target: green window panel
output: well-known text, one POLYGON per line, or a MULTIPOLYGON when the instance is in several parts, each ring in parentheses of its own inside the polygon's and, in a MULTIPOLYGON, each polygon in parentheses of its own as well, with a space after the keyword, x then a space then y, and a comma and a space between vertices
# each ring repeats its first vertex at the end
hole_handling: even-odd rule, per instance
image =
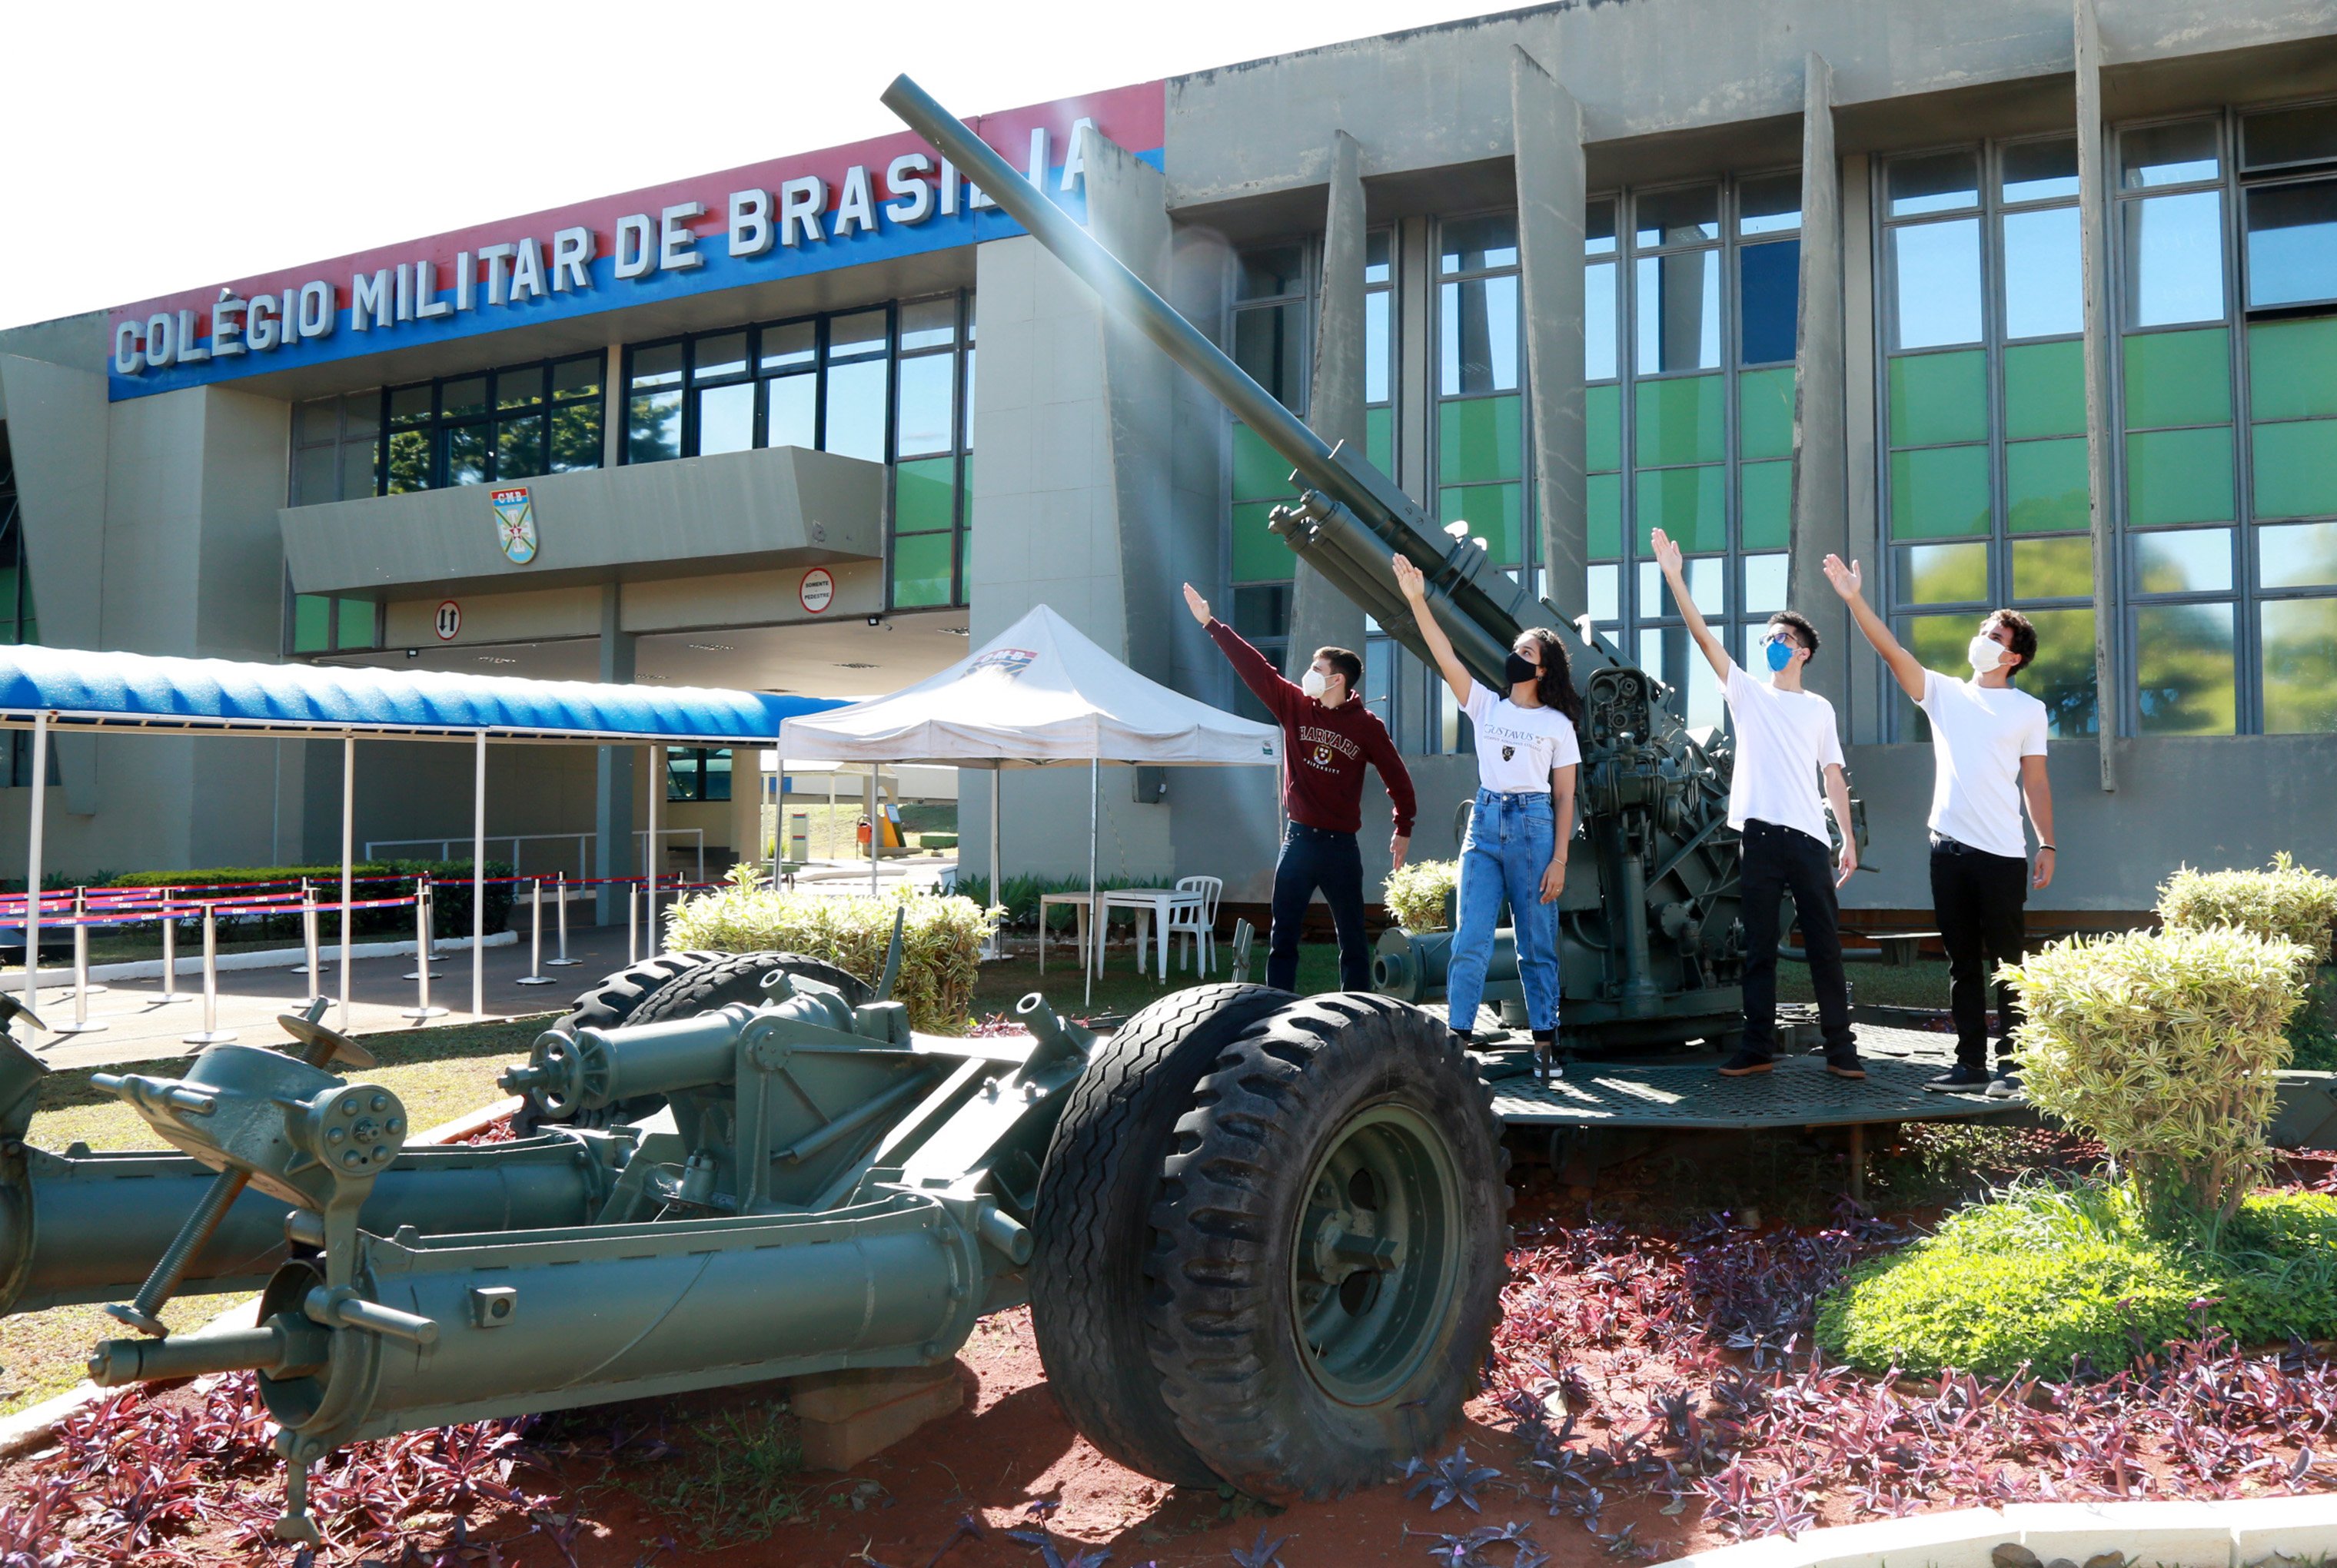
POLYGON ((2086 429, 2083 344, 2078 340, 2009 346, 2003 353, 2005 430, 2009 440, 2058 435, 2082 435, 2086 429))
POLYGON ((1616 560, 1622 555, 1621 492, 1622 482, 1620 473, 1595 473, 1589 476, 1586 484, 1589 559, 1595 560, 1616 560))
POLYGON ((2019 670, 2017 684, 2044 703, 2049 714, 2049 732, 2054 738, 2072 738, 2097 732, 2098 708, 2095 656, 2095 611, 2089 607, 2027 611, 2039 636, 2039 650, 2032 667, 2019 670))
POLYGON ((1986 540, 1905 547, 1901 553, 1902 596, 1909 604, 1935 604, 1984 602, 1990 599, 1989 580, 1990 555, 1986 540))
POLYGON ((1991 504, 1988 449, 1984 444, 1924 449, 1891 454, 1892 538, 1900 541, 1987 534, 1990 531, 1991 504))
POLYGON ((2091 598, 2093 594, 2093 552, 2090 536, 2014 541, 2009 546, 2013 596, 2017 601, 2068 598, 2091 598))
POLYGON ((358 599, 342 599, 335 601, 337 635, 336 647, 341 650, 369 649, 377 646, 376 606, 369 600, 358 599))
POLYGON ((1639 382, 1636 391, 1637 460, 1640 466, 1720 462, 1724 454, 1723 381, 1718 375, 1639 382))
POLYGON ((1742 463, 1739 467, 1740 498, 1740 528, 1743 548, 1748 550, 1785 549, 1790 541, 1793 463, 1789 460, 1742 463))
POLYGON ((2156 735, 2227 735, 2234 733, 2236 718, 2233 605, 2146 606, 2137 612, 2137 676, 2141 733, 2156 735))
POLYGON ((1232 509, 1232 581, 1244 582, 1287 579, 1294 575, 1295 555, 1267 526, 1267 517, 1276 502, 1256 502, 1235 504, 1232 509))
POLYGON ((2228 329, 2220 326, 2210 329, 2128 336, 2123 342, 2125 423, 2128 430, 2217 424, 2231 419, 2228 329))
POLYGON ((1769 370, 1742 372, 1737 378, 1739 403, 1739 455, 1744 459, 1791 456, 1794 407, 1794 372, 1790 365, 1769 370))
POLYGON ((1239 502, 1270 498, 1279 501, 1296 493, 1288 482, 1292 466, 1271 449, 1262 438, 1237 422, 1233 428, 1233 497, 1239 502))
POLYGON ((2133 433, 2127 437, 2128 524, 2137 527, 2185 522, 2230 521, 2234 517, 2231 433, 2228 427, 2133 433))
POLYGON ((2337 415, 2337 316, 2253 324, 2247 330, 2252 418, 2264 420, 2337 415))
POLYGON ((1393 471, 1393 410, 1384 406, 1365 410, 1366 455, 1369 461, 1384 473, 1392 474, 1393 471))
POLYGON ((1442 403, 1439 406, 1438 477, 1442 484, 1469 483, 1518 480, 1522 472, 1521 398, 1514 394, 1442 403))
POLYGON ((2264 729, 2266 733, 2323 733, 2337 729, 2337 597, 2268 602, 2262 607, 2262 660, 2264 729))
POLYGON ((331 645, 333 602, 328 596, 299 595, 294 600, 293 651, 304 653, 329 651, 331 645))
POLYGON ((1892 359, 1889 365, 1890 438, 1892 446, 1917 446, 1981 441, 1987 438, 1989 414, 1985 380, 1985 355, 1981 350, 1902 356, 1892 359))
POLYGON ((2078 531, 2089 528, 2088 443, 2082 438, 2010 443, 2006 449, 2006 507, 2009 532, 2022 534, 2078 531))
POLYGON ((1586 387, 1586 469, 1590 472, 1614 471, 1621 468, 1620 389, 1614 384, 1586 387))
POLYGON ((973 519, 972 491, 972 481, 974 458, 969 453, 962 458, 959 482, 961 490, 960 527, 970 528, 973 519))
POLYGON ((2254 513, 2261 520, 2337 513, 2337 420, 2316 419, 2254 425, 2251 431, 2254 513))
POLYGON ((943 607, 952 602, 953 533, 943 532, 895 538, 894 550, 894 603, 903 607, 943 607))
POLYGON ((1451 486, 1439 491, 1440 523, 1467 522, 1471 537, 1484 539, 1490 559, 1497 566, 1517 566, 1523 561, 1524 530, 1521 483, 1451 486))
POLYGON ((948 529, 953 525, 954 458, 942 457, 903 462, 895 466, 895 533, 912 534, 948 529))
POLYGON ((1727 543, 1725 513, 1725 470, 1716 464, 1687 468, 1642 471, 1637 476, 1636 522, 1638 554, 1651 554, 1650 532, 1659 526, 1689 555, 1725 551, 1727 543))

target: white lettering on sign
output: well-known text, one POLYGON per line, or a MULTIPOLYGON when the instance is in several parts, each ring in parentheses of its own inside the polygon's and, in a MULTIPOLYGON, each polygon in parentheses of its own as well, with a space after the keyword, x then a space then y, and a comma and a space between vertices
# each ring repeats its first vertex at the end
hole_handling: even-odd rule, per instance
POLYGON ((436 609, 435 626, 436 635, 441 641, 451 641, 460 633, 462 612, 457 601, 449 599, 441 602, 436 609))
POLYGON ((832 604, 835 595, 835 579, 827 569, 816 567, 804 573, 799 589, 799 601, 807 611, 815 614, 822 613, 832 604))

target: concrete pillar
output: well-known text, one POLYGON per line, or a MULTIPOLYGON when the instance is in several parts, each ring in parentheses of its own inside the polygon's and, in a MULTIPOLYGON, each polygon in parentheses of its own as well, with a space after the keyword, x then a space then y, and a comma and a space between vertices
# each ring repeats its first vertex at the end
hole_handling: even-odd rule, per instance
MULTIPOLYGON (((597 879, 634 875, 633 803, 634 746, 601 745, 596 748, 595 824, 597 834, 592 873, 597 879)), ((602 587, 599 679, 607 684, 632 684, 636 674, 635 637, 621 628, 621 586, 611 582, 602 587)), ((600 924, 621 923, 627 913, 627 889, 604 886, 596 900, 600 924)))
POLYGON ((2090 517, 2096 620, 2095 650, 2097 696, 2099 788, 2115 790, 2115 743, 2120 706, 2113 655, 2113 632, 2117 618, 2117 552, 2112 505, 2111 464, 2116 433, 2111 425, 2111 353, 2106 226, 2110 199, 2104 164, 2106 140, 2103 129, 2100 34, 2095 0, 2074 0, 2076 103, 2080 194, 2084 353, 2090 517))
POLYGON ((1821 564, 1827 553, 1848 554, 1842 217, 1832 102, 1832 69, 1823 56, 1805 54, 1801 247, 1797 304, 1793 503, 1789 558, 1788 600, 1817 628, 1824 650, 1807 677, 1810 687, 1842 707, 1849 701, 1848 671, 1859 648, 1844 606, 1824 579, 1821 564))
POLYGON ((1588 611, 1584 313, 1585 309, 1584 229, 1586 179, 1579 106, 1559 82, 1523 50, 1512 44, 1510 61, 1523 307, 1530 383, 1529 403, 1541 560, 1548 576, 1547 598, 1569 621, 1588 611))
POLYGON ((740 746, 731 748, 729 827, 730 848, 738 862, 754 862, 766 859, 760 825, 762 801, 764 749, 740 746))
MULTIPOLYGON (((1360 453, 1365 445, 1364 333, 1365 203, 1360 177, 1360 146, 1354 138, 1342 130, 1334 133, 1319 309, 1308 405, 1310 427, 1327 443, 1345 442, 1360 453)), ((1310 664, 1316 648, 1337 645, 1363 653, 1366 635, 1364 612, 1311 567, 1296 561, 1285 671, 1295 681, 1310 664)))

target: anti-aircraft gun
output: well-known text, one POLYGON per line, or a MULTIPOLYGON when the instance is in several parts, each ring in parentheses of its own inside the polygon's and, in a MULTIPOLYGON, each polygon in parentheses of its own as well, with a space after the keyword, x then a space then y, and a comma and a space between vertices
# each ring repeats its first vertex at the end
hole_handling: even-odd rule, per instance
MULTIPOLYGON (((1573 858, 1559 910, 1564 1044, 1577 1050, 1609 1050, 1724 1037, 1740 1023, 1744 935, 1738 916, 1740 840, 1726 821, 1732 754, 1726 736, 1692 736, 1680 713, 1677 694, 1628 661, 1589 625, 1569 630, 1569 661, 1586 708, 1577 808, 1590 854, 1573 858)), ((1564 628, 1563 617, 1493 565, 1479 543, 1439 531, 1413 501, 1349 444, 1328 445, 1106 248, 905 75, 882 95, 885 104, 979 184, 983 191, 1292 465, 1296 499, 1272 511, 1269 525, 1286 545, 1417 657, 1429 657, 1408 605, 1395 589, 1390 563, 1400 552, 1423 570, 1439 621, 1472 677, 1501 690, 1505 655, 1528 627, 1564 628)), ((1374 959, 1374 986, 1384 993, 1417 1003, 1441 994, 1451 936, 1388 933, 1374 959)), ((1489 1000, 1522 997, 1506 930, 1490 972, 1489 1000)))

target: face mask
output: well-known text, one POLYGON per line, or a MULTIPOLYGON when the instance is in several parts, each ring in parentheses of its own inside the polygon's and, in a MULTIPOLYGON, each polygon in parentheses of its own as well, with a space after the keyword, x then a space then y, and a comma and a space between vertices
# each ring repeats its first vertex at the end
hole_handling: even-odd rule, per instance
POLYGON ((1327 688, 1327 678, 1324 673, 1311 667, 1302 675, 1301 688, 1307 697, 1320 701, 1327 688))
POLYGON ((2005 651, 2001 645, 1984 635, 1976 635, 1970 641, 1968 650, 1969 662, 1976 673, 1983 675, 1996 670, 2003 662, 2005 651))
POLYGON ((1766 662, 1773 672, 1783 672, 1791 662, 1794 650, 1782 639, 1773 639, 1766 642, 1765 646, 1766 662))
POLYGON ((1508 685, 1513 687, 1518 684, 1538 680, 1540 672, 1538 667, 1513 650, 1507 657, 1505 663, 1505 679, 1508 685))

